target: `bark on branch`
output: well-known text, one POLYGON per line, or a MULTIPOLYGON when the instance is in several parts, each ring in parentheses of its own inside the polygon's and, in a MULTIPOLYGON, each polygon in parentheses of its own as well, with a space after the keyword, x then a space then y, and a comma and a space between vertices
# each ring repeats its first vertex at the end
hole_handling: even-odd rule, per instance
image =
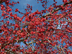
MULTIPOLYGON (((46 16, 50 16, 50 14, 55 12, 56 11, 61 10, 61 7, 53 10, 52 11, 52 12, 45 14, 47 15, 42 16, 44 19, 46 16)), ((67 4, 71 4, 72 2, 72 1, 70 1, 62 5, 64 8, 67 4)))

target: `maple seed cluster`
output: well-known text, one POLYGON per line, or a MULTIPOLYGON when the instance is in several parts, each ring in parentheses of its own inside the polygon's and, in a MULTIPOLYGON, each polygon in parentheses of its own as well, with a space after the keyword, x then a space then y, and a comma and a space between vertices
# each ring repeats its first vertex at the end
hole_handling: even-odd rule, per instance
POLYGON ((72 0, 62 0, 63 4, 61 5, 57 5, 57 1, 55 0, 53 0, 53 4, 48 7, 47 4, 50 1, 48 0, 37 0, 38 5, 40 3, 42 3, 43 10, 39 11, 39 10, 34 11, 36 12, 32 12, 33 8, 32 10, 32 5, 31 7, 28 3, 25 9, 25 12, 21 12, 18 8, 14 8, 13 10, 14 5, 20 4, 18 3, 20 2, 16 2, 9 0, 0 0, 0 7, 1 11, 0 20, 0 54, 72 54, 72 49, 68 49, 71 47, 72 47, 72 7, 71 9, 72 5, 72 0), (25 45, 22 45, 23 44, 25 45))

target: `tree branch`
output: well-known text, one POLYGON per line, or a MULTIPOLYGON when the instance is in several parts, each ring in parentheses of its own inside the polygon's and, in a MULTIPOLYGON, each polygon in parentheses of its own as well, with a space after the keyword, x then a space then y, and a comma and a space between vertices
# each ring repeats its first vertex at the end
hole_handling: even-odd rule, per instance
MULTIPOLYGON (((54 13, 56 11, 60 10, 61 8, 62 7, 52 10, 52 12, 48 13, 45 15, 41 17, 45 18, 46 16, 50 16, 52 14, 50 13, 54 13)), ((72 1, 70 1, 62 5, 64 8, 67 4, 71 4, 72 2, 72 1)))
MULTIPOLYGON (((55 13, 53 12, 60 10, 61 8, 62 7, 55 9, 51 12, 46 14, 47 15, 41 16, 44 18, 47 16, 51 16, 51 13, 55 13)), ((68 4, 71 4, 72 2, 72 1, 70 1, 64 4, 61 5, 64 7, 68 4)), ((26 22, 26 24, 22 27, 24 28, 29 25, 30 22, 26 22)), ((48 20, 46 21, 50 21, 52 20, 48 20)))

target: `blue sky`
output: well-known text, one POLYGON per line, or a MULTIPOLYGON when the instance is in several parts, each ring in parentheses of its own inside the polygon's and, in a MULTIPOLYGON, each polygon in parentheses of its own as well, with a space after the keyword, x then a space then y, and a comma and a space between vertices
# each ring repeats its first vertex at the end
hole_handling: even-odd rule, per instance
MULTIPOLYGON (((17 4, 16 3, 15 8, 19 8, 20 11, 24 12, 23 8, 24 9, 25 9, 28 3, 29 4, 33 7, 33 8, 32 12, 36 11, 38 9, 40 11, 44 9, 44 7, 43 9, 41 5, 43 4, 39 2, 38 4, 37 1, 38 0, 12 0, 10 1, 15 1, 15 2, 19 1, 20 3, 21 4, 17 4)), ((49 0, 49 1, 47 5, 48 7, 53 4, 53 0, 49 0)), ((62 0, 56 0, 58 5, 61 4, 62 4, 62 0)))

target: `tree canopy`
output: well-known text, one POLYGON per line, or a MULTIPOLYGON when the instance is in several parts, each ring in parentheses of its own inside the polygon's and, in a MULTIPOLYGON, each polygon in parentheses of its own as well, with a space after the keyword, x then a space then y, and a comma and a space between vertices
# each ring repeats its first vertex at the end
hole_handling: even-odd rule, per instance
POLYGON ((18 0, 18 2, 15 2, 11 0, 0 0, 0 12, 1 10, 0 19, 0 54, 72 54, 72 48, 70 51, 69 47, 72 47, 72 0, 62 0, 63 2, 63 4, 59 5, 57 5, 57 1, 55 0, 53 0, 53 4, 51 5, 47 8, 48 5, 46 4, 50 1, 48 0, 37 0, 37 3, 41 3, 40 2, 42 3, 42 7, 45 9, 40 11, 38 10, 37 10, 34 12, 32 12, 32 5, 31 7, 28 3, 26 9, 25 8, 25 12, 20 12, 22 11, 17 8, 13 9, 11 8, 15 6, 14 5, 20 4, 18 0), (20 42, 21 44, 21 42, 25 44, 24 46, 21 46, 20 42), (18 15, 22 15, 22 17, 21 17, 18 15))

